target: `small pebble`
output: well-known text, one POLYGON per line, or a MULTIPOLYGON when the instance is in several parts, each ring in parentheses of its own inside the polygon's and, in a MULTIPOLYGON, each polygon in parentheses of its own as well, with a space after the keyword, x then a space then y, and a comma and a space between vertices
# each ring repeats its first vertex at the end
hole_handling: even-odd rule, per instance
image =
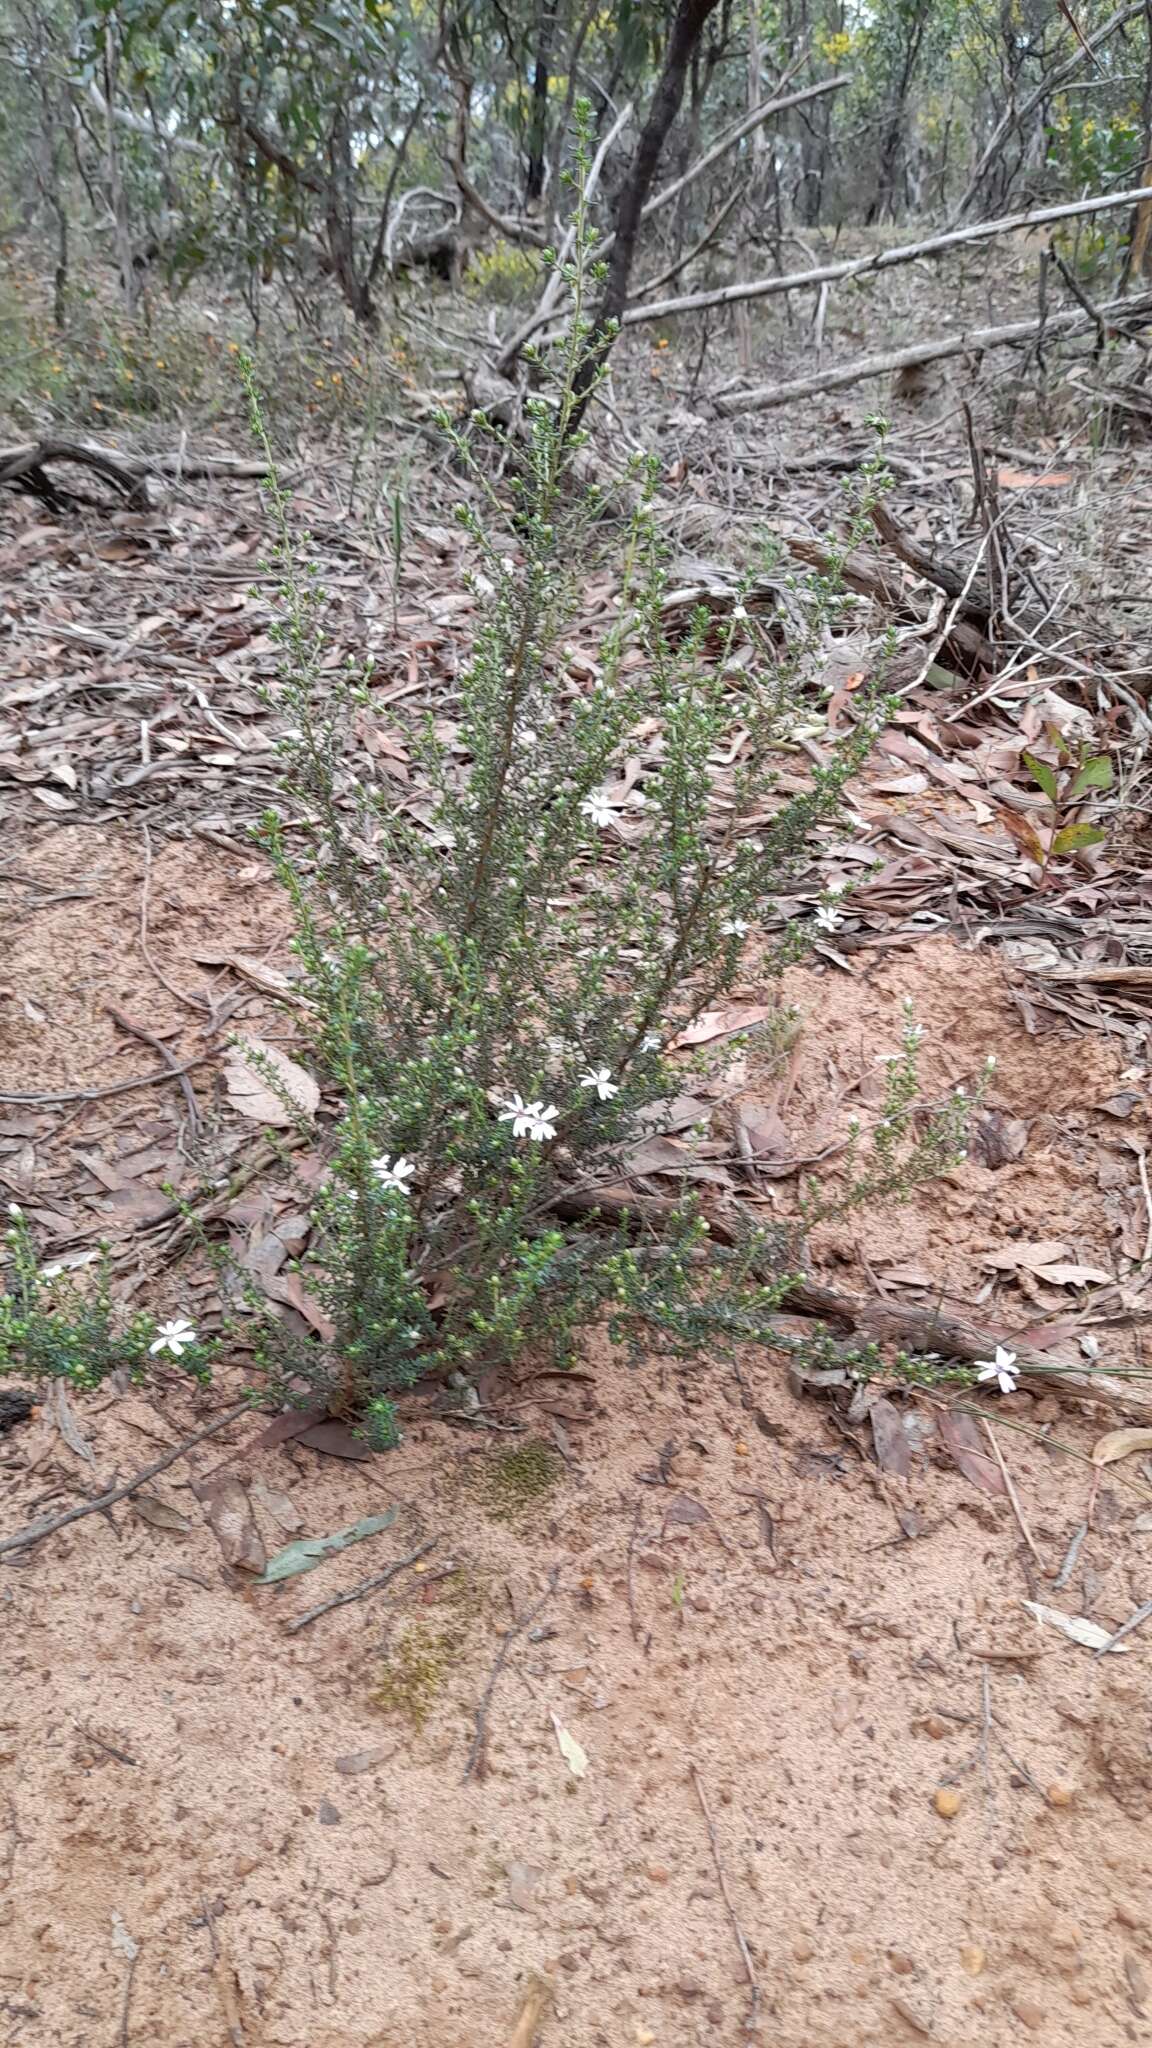
POLYGON ((948 1732, 948 1726, 941 1717, 935 1714, 929 1714, 924 1720, 922 1725, 925 1733, 934 1740, 941 1740, 948 1732))
POLYGON ((957 1788, 950 1786, 940 1786, 934 1796, 934 1807, 940 1817, 950 1819, 956 1816, 962 1806, 962 1795, 957 1788))
POLYGON ((960 1950, 960 1964, 966 1974, 975 1977, 982 1974, 986 1966, 986 1951, 978 1944, 967 1944, 960 1950))
POLYGON ((1046 2012, 1034 2001, 1027 1998, 1014 1998, 1011 2002, 1011 2009, 1022 2025, 1031 2031, 1039 2033, 1046 2027, 1046 2012))
POLYGON ((904 1953, 897 1951, 890 1951, 888 1956, 889 1966, 895 1974, 903 1976, 911 1974, 914 1970, 915 1965, 912 1959, 904 1953))
POLYGON ((647 1876, 652 1883, 662 1884, 669 1882, 670 1876, 669 1870, 663 1866, 652 1864, 647 1867, 647 1876))
POLYGON ((800 1963, 805 1963, 810 1961, 815 1957, 816 1949, 812 1941, 806 1937, 800 1937, 794 1942, 791 1952, 794 1960, 800 1963))
POLYGON ((1049 1784, 1046 1789, 1046 1797, 1050 1806, 1060 1808, 1068 1807, 1073 1803, 1075 1795, 1073 1786, 1066 1781, 1056 1780, 1049 1784))

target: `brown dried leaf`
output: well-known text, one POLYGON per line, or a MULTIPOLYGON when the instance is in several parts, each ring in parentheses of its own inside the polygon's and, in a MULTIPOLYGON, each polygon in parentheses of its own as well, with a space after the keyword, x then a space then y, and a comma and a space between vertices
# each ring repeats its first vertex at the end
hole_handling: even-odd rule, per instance
POLYGON ((989 1495, 1006 1497, 1007 1490, 997 1462, 984 1446, 973 1417, 957 1410, 943 1410, 938 1419, 938 1434, 941 1442, 962 1474, 972 1483, 989 1495))
POLYGON ((312 1116, 320 1103, 320 1090, 313 1078, 279 1049, 247 1034, 239 1034, 232 1048, 232 1056, 224 1071, 229 1099, 241 1113, 255 1121, 276 1127, 292 1127, 301 1115, 312 1116), (251 1060, 245 1057, 245 1049, 259 1057, 260 1066, 276 1074, 279 1093, 251 1060), (288 1104, 296 1104, 296 1112, 288 1104))
POLYGON ((1067 1257, 1068 1246, 1057 1239, 1007 1245, 1001 1250, 989 1252, 983 1255, 982 1264, 1000 1271, 1011 1271, 1018 1268, 1035 1270, 1067 1257))
POLYGON ((365 1461, 371 1457, 371 1452, 363 1441, 355 1436, 347 1425, 339 1421, 328 1420, 304 1429, 298 1437, 298 1441, 322 1454, 350 1460, 365 1461))
POLYGON ((1107 1433, 1098 1440, 1092 1449, 1091 1458, 1094 1465, 1104 1466, 1140 1451, 1152 1450, 1152 1428, 1124 1428, 1107 1433))
POLYGON ((887 1397, 880 1395, 872 1400, 869 1407, 869 1415, 877 1461, 881 1470, 893 1473, 903 1478, 908 1476, 911 1468, 911 1452, 899 1409, 887 1397))
POLYGON ((256 1574, 263 1572, 266 1564, 266 1552, 255 1523, 247 1493, 239 1481, 232 1474, 220 1474, 202 1485, 196 1485, 195 1490, 205 1509, 206 1518, 217 1539, 226 1562, 239 1569, 256 1574))
POLYGON ((176 1509, 157 1496, 143 1493, 132 1495, 132 1506, 138 1518, 150 1526, 183 1535, 190 1532, 192 1523, 176 1509))
POLYGON ((1080 1287, 1094 1284, 1113 1285, 1114 1276, 1100 1268, 1068 1263, 1059 1263, 1033 1268, 1036 1278, 1054 1285, 1080 1287))
POLYGON ((732 1004, 722 1008, 705 1010, 670 1045, 670 1050, 683 1050, 737 1034, 765 1021, 775 1013, 776 1005, 749 1002, 732 1004))

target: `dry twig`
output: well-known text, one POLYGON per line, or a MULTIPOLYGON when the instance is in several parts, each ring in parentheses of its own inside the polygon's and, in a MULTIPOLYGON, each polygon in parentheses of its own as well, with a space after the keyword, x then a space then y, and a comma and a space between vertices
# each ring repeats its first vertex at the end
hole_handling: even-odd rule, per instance
POLYGON ((495 1687, 514 1642, 525 1633, 554 1594, 559 1578, 559 1567, 553 1567, 550 1571, 545 1591, 538 1602, 502 1636, 495 1661, 475 1712, 475 1729, 461 1781, 467 1783, 475 1775, 484 1775, 487 1734, 487 1715, 495 1687))

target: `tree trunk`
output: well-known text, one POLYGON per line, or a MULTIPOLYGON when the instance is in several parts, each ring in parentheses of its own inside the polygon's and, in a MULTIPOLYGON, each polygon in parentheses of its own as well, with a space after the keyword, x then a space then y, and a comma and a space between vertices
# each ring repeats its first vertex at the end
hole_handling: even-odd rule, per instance
POLYGON ((544 5, 538 18, 528 145, 528 160, 524 194, 526 211, 538 206, 543 194, 546 164, 548 97, 551 59, 556 25, 556 14, 554 8, 544 5))
POLYGON ((654 181, 667 138, 681 106, 689 67, 706 25, 721 0, 678 0, 662 69, 629 173, 615 206, 614 235, 603 292, 593 318, 593 335, 575 387, 577 399, 571 422, 573 430, 579 425, 601 370, 608 357, 627 298, 643 210, 654 181))

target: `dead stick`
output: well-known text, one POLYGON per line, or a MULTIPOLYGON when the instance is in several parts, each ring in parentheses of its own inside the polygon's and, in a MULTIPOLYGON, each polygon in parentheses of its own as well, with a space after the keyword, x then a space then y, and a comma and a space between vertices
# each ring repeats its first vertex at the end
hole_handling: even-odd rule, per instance
POLYGON ((171 1050, 163 1041, 135 1022, 114 1006, 108 1005, 108 1013, 123 1030, 151 1046, 167 1064, 174 1078, 179 1080, 181 1089, 188 1111, 190 1124, 193 1132, 198 1131, 200 1122, 197 1100, 185 1073, 171 1050))
POLYGON ((986 1418, 982 1418, 983 1426, 1001 1474, 1014 1515, 1028 1548, 1041 1574, 1046 1571, 1032 1536, 1019 1499, 1017 1491, 991 1424, 986 1418))
POLYGON ((63 1104, 96 1101, 181 1077, 201 1066, 212 1062, 216 1054, 202 1054, 178 1065, 143 1076, 125 1080, 96 1089, 71 1091, 35 1093, 0 1092, 0 1102, 32 1104, 63 1104))
POLYGON ((525 1993, 509 2044, 509 2048, 531 2048, 554 1994, 553 1980, 541 1973, 534 1972, 525 1993))
MULTIPOLYGON (((1061 1391, 1116 1406, 1128 1406, 1152 1415, 1152 1392, 1117 1376, 1056 1365, 1045 1353, 1031 1348, 1002 1329, 998 1332, 955 1315, 945 1315, 935 1308, 855 1297, 803 1277, 789 1287, 780 1304, 781 1308, 846 1326, 880 1342, 888 1341, 973 1362, 990 1359, 997 1345, 1010 1344, 1024 1373, 1061 1391)), ((603 1188, 597 1191, 572 1189, 559 1192, 551 1205, 554 1213, 567 1218, 599 1216, 616 1223, 625 1217, 658 1230, 673 1220, 677 1205, 669 1198, 625 1194, 603 1188)), ((723 1205, 708 1205, 703 1211, 713 1241, 727 1246, 739 1243, 742 1218, 723 1205)), ((767 1283, 779 1276, 761 1268, 757 1276, 767 1283)))
POLYGON ((285 1633, 294 1633, 328 1612, 358 1600, 374 1590, 384 1587, 403 1569, 415 1562, 433 1548, 439 1538, 430 1538, 407 1556, 396 1561, 379 1573, 373 1575, 351 1588, 331 1596, 286 1624, 285 1633))
POLYGON ((130 2038, 129 2029, 129 2021, 130 2007, 135 1975, 139 1959, 139 1948, 135 1944, 129 1958, 122 2003, 119 2029, 117 2039, 117 2048, 128 2048, 130 2038))
POLYGON ((722 1895, 733 1929, 751 1993, 751 2002, 745 2021, 745 2030, 751 2033, 755 2027, 760 2003, 760 1990, 753 1963, 743 1931, 730 1894, 726 1874, 719 1850, 717 1835, 697 1765, 692 1761, 689 1767, 708 1832, 712 1854, 722 1895))
POLYGON ((903 245, 863 257, 843 259, 790 274, 774 273, 648 305, 629 306, 622 317, 623 326, 684 313, 841 282, 941 253, 946 249, 1077 216, 1133 204, 1152 197, 1152 188, 1144 186, 1120 193, 1099 195, 1069 204, 986 220, 967 228, 954 230, 908 245, 903 245))
POLYGON ((496 1684, 505 1664, 512 1645, 527 1629, 543 1609, 555 1591, 559 1577, 559 1567, 553 1567, 549 1574, 545 1592, 537 1603, 502 1637, 494 1663, 475 1713, 475 1730, 461 1781, 466 1784, 477 1771, 482 1775, 487 1737, 487 1715, 496 1684))
POLYGON ((131 1495, 144 1483, 169 1467, 199 1443, 214 1435, 242 1415, 252 1411, 252 1403, 246 1399, 223 1413, 202 1429, 183 1440, 163 1456, 134 1475, 129 1481, 61 1514, 43 1519, 0 1541, 0 1555, 24 1549, 79 1519, 112 1506, 131 1495))
MULTIPOLYGON (((715 412, 722 417, 788 405, 797 399, 840 389, 870 378, 959 355, 974 355, 1034 339, 1042 323, 1032 319, 989 328, 964 331, 880 355, 865 357, 807 378, 720 395, 713 402, 715 412)), ((1051 316, 1045 325, 1047 334, 1076 334, 1094 323, 1079 310, 1051 316)), ((1103 301, 1100 314, 1145 316, 1151 302, 1146 295, 1143 299, 1103 301)))

